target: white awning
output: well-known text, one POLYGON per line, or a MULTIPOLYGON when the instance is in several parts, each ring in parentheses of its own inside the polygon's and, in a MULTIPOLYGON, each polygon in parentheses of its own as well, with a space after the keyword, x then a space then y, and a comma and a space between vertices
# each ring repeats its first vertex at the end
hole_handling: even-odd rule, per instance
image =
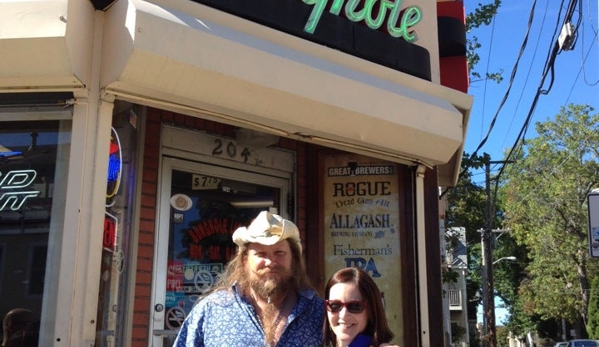
MULTIPOLYGON (((218 120, 323 145, 404 163, 423 163, 430 166, 440 166, 440 179, 449 185, 457 178, 468 117, 472 99, 466 94, 377 65, 192 2, 184 11, 176 11, 142 1, 130 1, 127 11, 128 46, 109 45, 109 55, 119 55, 120 65, 111 66, 112 75, 105 91, 126 98, 141 98, 151 103, 190 114, 198 112, 218 120)), ((106 42, 124 41, 108 36, 106 42)))
MULTIPOLYGON (((23 28, 24 18, 17 21, 24 32, 14 38, 0 35, 0 49, 12 51, 15 55, 2 55, 3 70, 0 76, 0 92, 36 90, 84 90, 97 64, 101 64, 101 86, 106 93, 148 105, 353 152, 407 164, 438 166, 440 185, 452 185, 457 178, 472 98, 468 95, 263 26, 190 1, 155 1, 179 7, 175 10, 140 0, 118 1, 105 13, 92 12, 88 3, 62 0, 31 1, 31 14, 41 16, 35 21, 44 32, 33 28, 23 28), (93 44, 102 44, 102 57, 93 57, 93 44), (34 6, 46 6, 48 15, 36 12, 34 6), (68 9, 68 16, 62 15, 68 9)), ((0 18, 16 20, 5 3, 0 18)))

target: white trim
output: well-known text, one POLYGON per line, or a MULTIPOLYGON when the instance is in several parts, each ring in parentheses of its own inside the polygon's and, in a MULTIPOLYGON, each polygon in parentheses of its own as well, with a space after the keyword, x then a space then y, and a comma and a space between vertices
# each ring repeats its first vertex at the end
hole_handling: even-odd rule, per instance
MULTIPOLYGON (((290 173, 294 172, 295 164, 293 152, 279 149, 266 148, 250 149, 250 156, 246 163, 240 155, 231 158, 224 154, 220 156, 216 156, 212 153, 215 148, 215 141, 219 140, 223 141, 222 151, 226 152, 226 146, 230 143, 237 146, 237 140, 230 138, 207 134, 203 132, 195 131, 167 125, 163 125, 161 133, 162 154, 186 159, 194 161, 200 161, 233 168, 246 171, 251 170, 258 170, 268 175, 277 176, 288 178, 290 173)), ((239 145, 238 151, 243 150, 243 145, 239 145)))
MULTIPOLYGON (((128 286, 125 300, 127 304, 122 323, 124 332, 122 336, 124 341, 132 341, 133 335, 133 325, 135 313, 135 303, 138 255, 139 247, 139 230, 141 210, 142 192, 143 181, 142 176, 144 161, 136 159, 134 171, 136 175, 134 179, 135 187, 134 189, 135 195, 131 197, 133 210, 131 214, 130 237, 130 247, 128 276, 123 279, 128 286)), ((144 158, 145 148, 144 144, 146 135, 146 108, 140 108, 136 130, 137 140, 135 153, 137 158, 144 158)))
POLYGON ((428 299, 427 255, 426 238, 426 225, 424 212, 425 208, 424 180, 426 168, 420 165, 416 171, 416 177, 415 181, 416 187, 416 194, 415 198, 416 204, 416 231, 418 282, 418 288, 417 292, 418 298, 420 318, 419 325, 420 347, 431 347, 430 340, 430 331, 429 322, 430 318, 428 314, 429 310, 428 299))
MULTIPOLYGON (((55 303, 55 318, 53 330, 49 340, 45 340, 48 344, 53 343, 58 339, 67 345, 93 345, 95 338, 98 293, 102 245, 102 234, 91 232, 103 224, 104 203, 102 199, 88 199, 92 196, 100 197, 105 195, 110 127, 112 118, 112 104, 92 102, 88 104, 82 103, 75 106, 74 111, 68 175, 69 182, 64 204, 65 218, 60 255, 56 262, 60 271, 55 278, 59 281, 55 303)), ((58 202, 60 197, 54 197, 58 202)))
POLYGON ((25 109, 21 108, 17 109, 0 109, 0 121, 28 121, 59 120, 63 120, 72 119, 72 110, 63 108, 59 109, 56 107, 51 107, 44 110, 29 108, 25 109))

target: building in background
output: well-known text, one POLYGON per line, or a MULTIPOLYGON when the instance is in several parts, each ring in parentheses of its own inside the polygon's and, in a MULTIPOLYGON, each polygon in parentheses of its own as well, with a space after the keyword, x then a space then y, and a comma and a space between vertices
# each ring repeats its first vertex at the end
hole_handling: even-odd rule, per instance
POLYGON ((230 234, 265 208, 292 220, 299 226, 309 273, 319 291, 332 271, 345 266, 361 266, 371 274, 385 294, 387 315, 398 344, 406 346, 439 346, 444 345, 440 256, 438 188, 456 184, 472 100, 468 92, 463 2, 457 1, 395 1, 382 10, 352 7, 343 1, 141 0, 29 0, 0 3, 0 275, 0 316, 17 306, 31 310, 38 319, 40 346, 168 346, 195 300, 211 286, 235 250, 230 234))
POLYGON ((445 302, 449 313, 448 315, 451 337, 450 346, 469 346, 470 342, 470 329, 472 329, 472 321, 469 317, 468 312, 468 302, 466 286, 466 278, 468 274, 467 247, 466 236, 466 232, 464 228, 450 228, 444 230, 446 252, 446 263, 447 271, 452 273, 451 280, 444 281, 445 302))

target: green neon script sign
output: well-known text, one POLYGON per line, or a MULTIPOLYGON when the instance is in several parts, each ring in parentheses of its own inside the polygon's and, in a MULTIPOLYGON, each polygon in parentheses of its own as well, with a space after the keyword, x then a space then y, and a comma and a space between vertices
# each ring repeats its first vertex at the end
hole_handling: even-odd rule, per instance
MULTIPOLYGON (((390 13, 387 22, 387 30, 390 36, 397 38, 402 37, 407 41, 411 43, 417 41, 417 34, 410 32, 410 28, 418 23, 422 18, 422 12, 420 8, 416 6, 410 6, 401 14, 403 0, 349 0, 345 5, 344 12, 347 18, 354 22, 359 22, 364 21, 368 27, 374 30, 378 30, 383 24, 389 10, 390 13), (364 5, 361 10, 356 10, 362 1, 365 1, 364 5), (379 12, 374 11, 378 2, 379 12), (376 17, 372 18, 375 13, 376 17)), ((324 10, 330 0, 301 0, 306 4, 314 6, 312 11, 304 28, 304 31, 313 34, 324 10)), ((338 16, 340 13, 346 0, 333 0, 330 9, 330 13, 338 16)))

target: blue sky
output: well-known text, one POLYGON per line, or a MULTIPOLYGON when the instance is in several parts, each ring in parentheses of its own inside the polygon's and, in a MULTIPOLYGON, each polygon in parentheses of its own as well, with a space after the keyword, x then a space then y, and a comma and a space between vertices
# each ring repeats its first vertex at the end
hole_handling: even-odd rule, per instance
MULTIPOLYGON (((487 27, 475 29, 468 36, 475 35, 483 46, 478 52, 481 59, 475 70, 482 74, 486 71, 491 72, 503 71, 504 80, 499 84, 492 81, 472 81, 468 92, 475 97, 467 133, 465 152, 472 153, 476 149, 488 132, 492 120, 497 113, 497 120, 485 144, 477 153, 489 152, 492 160, 502 160, 505 150, 512 147, 533 105, 534 98, 538 89, 548 90, 552 79, 548 76, 541 88, 543 72, 550 50, 557 37, 552 41, 556 26, 563 24, 565 8, 558 19, 561 2, 553 0, 537 0, 534 15, 528 36, 528 42, 519 61, 514 80, 504 105, 500 108, 501 101, 508 90, 511 76, 527 31, 533 0, 504 0, 493 23, 487 27)), ((561 107, 570 103, 591 105, 599 113, 599 72, 598 15, 597 0, 581 0, 582 13, 577 10, 572 19, 575 26, 579 18, 582 22, 577 30, 577 40, 573 49, 559 53, 555 59, 554 70, 554 81, 547 95, 541 95, 534 109, 526 138, 534 137, 534 123, 552 118, 558 113, 561 107)), ((492 0, 465 0, 466 13, 471 12, 479 2, 486 4, 492 0)), ((484 174, 480 173, 473 177, 477 183, 484 184, 484 174)))
MULTIPOLYGON (((557 38, 554 34, 556 26, 562 26, 565 9, 558 18, 561 2, 553 0, 537 0, 526 46, 519 61, 512 85, 504 105, 499 109, 502 100, 508 90, 510 79, 528 28, 528 22, 534 0, 504 0, 494 21, 489 27, 474 29, 468 36, 475 35, 483 46, 478 51, 481 60, 475 68, 478 73, 503 71, 504 80, 499 84, 492 81, 472 81, 468 92, 475 97, 468 127, 465 149, 466 153, 473 153, 487 134, 492 120, 497 113, 497 120, 486 142, 477 154, 489 153, 492 160, 503 160, 505 151, 513 145, 532 107, 538 89, 549 90, 551 79, 549 75, 541 86, 543 71, 552 46, 557 38)), ((595 108, 595 113, 599 113, 599 64, 598 11, 597 0, 581 0, 582 12, 577 10, 573 18, 573 25, 580 19, 581 23, 577 30, 577 40, 573 49, 559 53, 555 59, 553 83, 547 95, 541 95, 534 109, 526 138, 535 137, 534 126, 535 122, 551 119, 568 103, 587 104, 595 108)), ((492 0, 463 0, 468 14, 480 3, 487 4, 492 0)), ((499 326, 505 320, 506 310, 499 307, 501 303, 496 303, 496 321, 499 326)), ((475 182, 484 186, 484 172, 480 171, 472 177, 475 182)), ((482 322, 482 311, 479 307, 477 320, 482 322)))

